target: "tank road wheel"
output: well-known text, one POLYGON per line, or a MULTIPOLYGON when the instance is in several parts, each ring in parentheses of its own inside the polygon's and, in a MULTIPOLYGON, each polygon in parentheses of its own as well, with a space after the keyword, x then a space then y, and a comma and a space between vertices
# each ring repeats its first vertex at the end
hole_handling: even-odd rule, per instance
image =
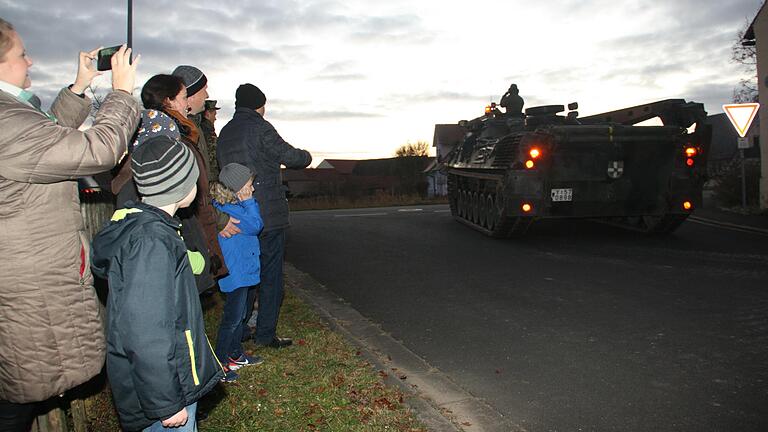
POLYGON ((472 192, 471 205, 471 221, 476 224, 477 224, 479 220, 478 197, 478 193, 476 192, 472 192))
POLYGON ((458 214, 458 195, 457 191, 453 190, 455 191, 449 191, 449 205, 450 211, 453 216, 457 216, 458 214))
POLYGON ((464 219, 468 221, 471 221, 472 208, 471 197, 471 192, 467 191, 465 191, 464 196, 464 219))
POLYGON ((478 224, 483 227, 487 227, 486 223, 487 219, 486 217, 487 213, 487 203, 486 196, 482 194, 478 194, 478 224))
POLYGON ((496 209, 496 205, 492 194, 488 194, 486 200, 486 227, 491 231, 493 231, 496 225, 497 220, 498 216, 496 209))
POLYGON ((467 213, 466 220, 470 222, 474 222, 474 205, 473 192, 468 191, 467 194, 467 213))
POLYGON ((464 191, 463 198, 464 196, 464 216, 463 214, 464 219, 468 219, 470 217, 471 211, 471 193, 468 191, 464 191))

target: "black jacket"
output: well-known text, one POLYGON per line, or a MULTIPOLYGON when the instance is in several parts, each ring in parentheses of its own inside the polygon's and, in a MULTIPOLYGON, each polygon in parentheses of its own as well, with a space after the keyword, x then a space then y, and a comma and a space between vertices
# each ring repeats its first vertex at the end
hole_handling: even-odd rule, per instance
POLYGON ((280 170, 282 165, 292 169, 301 169, 306 167, 313 161, 310 153, 305 150, 295 148, 283 140, 272 125, 253 109, 238 107, 231 121, 225 125, 219 134, 216 151, 219 167, 223 168, 226 164, 237 163, 248 166, 255 175, 254 188, 254 197, 259 204, 265 231, 288 227, 288 206, 284 188, 282 184, 280 170))
POLYGON ((187 250, 179 234, 181 227, 179 221, 157 208, 139 203, 128 203, 127 208, 116 211, 111 222, 94 238, 92 250, 92 265, 94 273, 108 280, 110 289, 107 304, 107 372, 122 427, 127 430, 140 430, 159 420, 166 419, 197 400, 214 387, 223 375, 222 368, 215 356, 205 334, 201 306, 187 250))

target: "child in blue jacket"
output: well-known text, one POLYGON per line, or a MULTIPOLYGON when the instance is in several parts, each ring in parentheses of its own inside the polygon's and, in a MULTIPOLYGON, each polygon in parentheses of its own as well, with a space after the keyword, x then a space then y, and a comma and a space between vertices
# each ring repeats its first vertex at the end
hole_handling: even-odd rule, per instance
POLYGON ((239 221, 238 226, 241 232, 229 238, 219 235, 218 239, 229 273, 226 277, 219 279, 218 283, 221 291, 225 293, 226 299, 217 338, 215 353, 227 370, 225 382, 235 381, 239 376, 234 371, 242 367, 263 362, 259 356, 249 356, 243 352, 241 340, 246 317, 247 303, 249 290, 255 290, 260 281, 260 251, 258 235, 264 226, 258 204, 253 197, 253 175, 248 167, 235 163, 224 165, 219 175, 219 182, 212 182, 211 191, 214 208, 239 221))

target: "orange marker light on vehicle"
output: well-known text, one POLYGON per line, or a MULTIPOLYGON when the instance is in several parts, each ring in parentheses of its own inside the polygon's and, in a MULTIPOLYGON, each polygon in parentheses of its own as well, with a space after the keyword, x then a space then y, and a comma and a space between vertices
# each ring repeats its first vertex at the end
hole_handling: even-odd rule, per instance
POLYGON ((689 201, 684 201, 682 205, 684 210, 691 210, 693 207, 692 203, 689 201))
POLYGON ((535 164, 534 164, 533 160, 529 160, 525 162, 525 164, 526 168, 531 169, 533 168, 535 164))
POLYGON ((489 105, 485 107, 485 114, 487 114, 491 113, 491 109, 492 109, 490 105, 489 105))
POLYGON ((522 210, 527 213, 531 211, 533 209, 532 205, 528 203, 524 203, 522 206, 522 210))
POLYGON ((690 167, 692 167, 694 164, 694 160, 692 158, 688 158, 686 161, 686 165, 690 167))
POLYGON ((687 147, 685 150, 685 153, 688 158, 695 156, 697 153, 697 149, 693 147, 687 147))
POLYGON ((535 159, 539 157, 541 153, 539 149, 537 148, 532 148, 529 152, 530 157, 533 159, 535 159))

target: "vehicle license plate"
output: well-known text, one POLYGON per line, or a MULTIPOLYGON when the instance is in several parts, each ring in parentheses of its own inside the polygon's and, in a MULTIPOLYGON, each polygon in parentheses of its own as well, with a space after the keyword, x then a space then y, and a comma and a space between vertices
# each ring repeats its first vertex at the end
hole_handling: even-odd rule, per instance
POLYGON ((563 188, 559 189, 551 189, 551 198, 552 202, 558 202, 573 201, 573 192, 572 188, 563 188))

